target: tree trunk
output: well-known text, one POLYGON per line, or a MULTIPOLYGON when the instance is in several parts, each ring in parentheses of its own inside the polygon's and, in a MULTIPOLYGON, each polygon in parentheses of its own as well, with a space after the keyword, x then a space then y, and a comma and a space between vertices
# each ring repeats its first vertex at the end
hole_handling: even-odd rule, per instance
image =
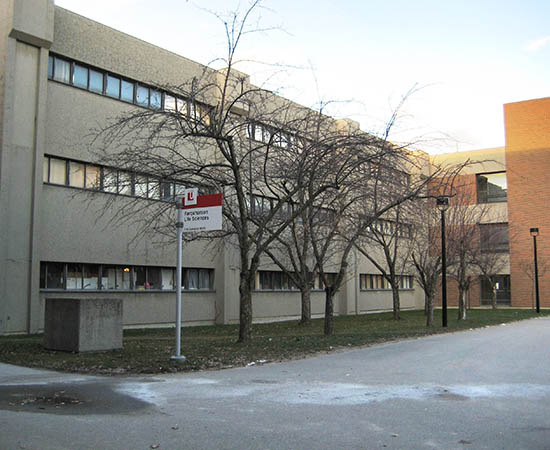
POLYGON ((433 295, 427 295, 426 293, 425 297, 427 314, 426 325, 428 327, 433 327, 434 325, 434 308, 433 295))
POLYGON ((466 320, 466 291, 462 289, 459 289, 459 295, 458 320, 466 320))
POLYGON ((492 309, 497 309, 497 292, 496 285, 493 285, 492 288, 492 309))
POLYGON ((308 285, 308 287, 301 290, 301 318, 300 325, 306 325, 311 323, 311 289, 308 285))
POLYGON ((425 316, 428 316, 429 314, 429 299, 427 294, 425 292, 425 299, 424 312, 425 316))
POLYGON ((332 335, 334 326, 334 306, 333 302, 334 298, 334 290, 331 288, 326 288, 325 291, 326 300, 325 301, 325 308, 324 331, 324 335, 332 335))
POLYGON ((392 286, 393 307, 393 319, 396 320, 400 320, 400 305, 399 288, 395 286, 392 286))
POLYGON ((247 342, 251 341, 252 335, 252 285, 250 281, 249 271, 241 271, 240 276, 239 292, 240 296, 240 321, 238 342, 247 342))

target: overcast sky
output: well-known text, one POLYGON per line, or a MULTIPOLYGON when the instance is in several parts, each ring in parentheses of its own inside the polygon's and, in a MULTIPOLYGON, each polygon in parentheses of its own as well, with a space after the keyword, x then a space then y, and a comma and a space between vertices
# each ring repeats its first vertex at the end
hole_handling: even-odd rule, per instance
MULTIPOLYGON (((503 103, 550 96, 550 1, 544 0, 264 0, 259 26, 275 30, 247 35, 239 48, 239 57, 269 64, 246 63, 239 69, 251 75, 253 83, 275 90, 287 97, 307 106, 314 106, 320 102, 331 102, 328 113, 357 120, 365 131, 380 132, 403 95, 416 85, 420 88, 404 105, 402 116, 391 137, 394 141, 405 142, 422 140, 421 147, 432 154, 504 146, 503 103), (285 64, 285 70, 275 69, 272 63, 285 64)), ((54 0, 57 5, 204 64, 226 54, 223 24, 203 8, 223 13, 239 7, 243 12, 249 4, 249 0, 187 0, 54 0)))

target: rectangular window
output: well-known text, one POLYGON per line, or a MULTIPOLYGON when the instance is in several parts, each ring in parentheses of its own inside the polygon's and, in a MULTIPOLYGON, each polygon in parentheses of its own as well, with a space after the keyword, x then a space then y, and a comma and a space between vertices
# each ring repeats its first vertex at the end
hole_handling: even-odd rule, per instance
POLYGON ((73 83, 73 85, 81 88, 88 89, 88 68, 86 67, 81 66, 77 64, 74 64, 73 83))
POLYGON ((111 75, 107 75, 106 79, 107 83, 106 88, 106 95, 117 99, 120 98, 120 94, 121 80, 118 78, 111 75))
POLYGON ((143 267, 137 266, 135 267, 134 268, 134 289, 138 290, 142 290, 149 289, 148 285, 147 284, 146 271, 146 267, 143 267))
POLYGON ((67 275, 66 290, 79 290, 83 288, 83 274, 82 270, 83 270, 82 264, 67 264, 67 275))
POLYGON ((48 78, 51 79, 53 78, 54 59, 53 56, 50 55, 48 59, 48 78))
POLYGON ((147 279, 146 288, 151 289, 160 290, 162 285, 161 278, 161 268, 155 267, 148 267, 147 270, 147 279))
POLYGON ((170 111, 175 112, 176 110, 176 98, 170 95, 166 94, 164 96, 164 108, 166 111, 170 111))
POLYGON ((56 57, 54 63, 54 74, 53 79, 64 83, 70 83, 71 68, 71 64, 67 61, 56 57))
POLYGON ((50 163, 49 182, 52 183, 65 185, 67 176, 66 170, 66 161, 61 159, 54 158, 50 158, 50 163))
POLYGON ((147 198, 147 176, 137 175, 135 177, 135 182, 134 186, 135 192, 135 196, 145 198, 147 198))
POLYGON ((103 73, 90 69, 89 72, 89 90, 95 92, 99 93, 103 93, 104 83, 104 77, 103 73))
POLYGON ((134 83, 125 80, 121 80, 121 100, 131 103, 133 103, 134 99, 134 83))
POLYGON ((175 273, 174 269, 168 268, 162 268, 161 271, 161 284, 160 289, 165 290, 173 290, 175 289, 175 285, 174 274, 175 273))
POLYGON ((154 109, 160 109, 162 104, 161 102, 162 96, 160 91, 155 90, 151 89, 150 94, 150 107, 154 109))
POLYGON ((50 289, 64 289, 65 285, 65 264, 61 263, 55 263, 52 262, 48 263, 41 263, 46 265, 45 288, 50 289))
POLYGON ((115 169, 105 168, 103 170, 103 189, 105 192, 116 193, 118 192, 118 181, 117 172, 115 169))
POLYGON ((170 201, 174 199, 173 194, 174 196, 173 189, 174 184, 168 181, 164 180, 160 182, 160 193, 161 199, 165 201, 170 201))
POLYGON ((494 253, 509 252, 509 238, 508 223, 494 223, 492 224, 480 224, 480 236, 481 250, 486 253, 494 253))
POLYGON ((188 290, 213 290, 214 269, 208 269, 184 268, 182 271, 182 281, 183 289, 188 290))
POLYGON ((199 288, 199 270, 197 269, 186 269, 186 278, 185 289, 194 290, 195 290, 199 288))
POLYGON ((85 187, 89 189, 100 189, 100 184, 101 176, 100 178, 101 171, 100 167, 91 165, 86 165, 86 172, 85 187))
POLYGON ((156 199, 156 200, 160 199, 160 194, 159 181, 155 179, 149 177, 148 182, 148 186, 147 197, 151 199, 156 199))
POLYGON ((112 290, 130 290, 131 282, 131 268, 126 266, 117 266, 103 265, 102 270, 101 289, 112 290))
POLYGON ((176 101, 177 106, 177 110, 180 114, 184 115, 188 115, 188 105, 187 101, 183 100, 184 99, 177 98, 176 101))
POLYGON ((83 289, 88 290, 95 290, 99 289, 99 265, 91 264, 83 264, 83 289))
POLYGON ((119 187, 118 193, 124 195, 132 195, 132 175, 128 172, 123 171, 119 171, 118 178, 118 189, 119 187))
POLYGON ((497 173, 476 174, 477 192, 478 203, 507 202, 507 185, 506 172, 495 172, 497 173))
POLYGON ((69 184, 70 186, 83 188, 85 180, 85 164, 79 163, 73 161, 69 161, 69 184))
POLYGON ((258 271, 256 279, 256 289, 261 290, 296 290, 297 288, 288 276, 288 275, 280 271, 258 271))
POLYGON ((149 88, 145 87, 146 86, 137 85, 136 92, 136 104, 140 106, 148 107, 149 105, 149 88))

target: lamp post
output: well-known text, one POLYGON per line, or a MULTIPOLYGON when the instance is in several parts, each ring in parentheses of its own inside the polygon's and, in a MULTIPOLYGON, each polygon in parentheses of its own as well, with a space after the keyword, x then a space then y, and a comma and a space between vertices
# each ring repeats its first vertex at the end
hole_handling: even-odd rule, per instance
POLYGON ((442 261, 442 327, 447 327, 447 297, 446 274, 447 267, 446 262, 446 252, 445 229, 445 212, 449 206, 449 197, 442 196, 436 199, 436 207, 440 210, 441 214, 441 239, 442 261))
POLYGON ((533 238, 534 258, 534 268, 535 288, 536 308, 536 312, 540 314, 540 304, 539 289, 538 274, 537 251, 537 246, 536 237, 538 236, 539 232, 538 228, 530 228, 530 233, 533 238))

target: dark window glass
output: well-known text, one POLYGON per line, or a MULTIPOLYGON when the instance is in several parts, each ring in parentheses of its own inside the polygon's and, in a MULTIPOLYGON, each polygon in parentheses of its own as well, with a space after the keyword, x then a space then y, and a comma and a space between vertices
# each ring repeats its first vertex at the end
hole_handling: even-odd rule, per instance
POLYGON ((46 288, 51 289, 63 289, 64 287, 65 272, 64 271, 65 265, 62 263, 53 263, 51 262, 47 264, 46 284, 46 288))
MULTIPOLYGON (((493 275, 491 278, 495 284, 496 290, 496 298, 497 304, 510 304, 511 299, 510 290, 510 275, 493 275)), ((481 303, 487 305, 492 304, 493 294, 491 283, 487 279, 483 277, 481 280, 481 303)))
POLYGON ((160 193, 161 199, 166 201, 170 201, 172 200, 174 195, 173 190, 173 183, 166 181, 161 181, 160 186, 160 193))
POLYGON ((132 103, 134 100, 134 83, 124 80, 122 80, 121 85, 121 100, 132 103))
POLYGON ((155 267, 148 267, 147 270, 147 278, 148 288, 151 289, 158 289, 160 290, 162 285, 161 278, 161 268, 155 267))
POLYGON ((73 81, 73 85, 86 89, 88 88, 88 68, 75 64, 74 66, 73 81))
POLYGON ((120 90, 121 80, 118 78, 111 75, 107 75, 107 78, 106 95, 118 99, 120 96, 120 90))
POLYGON ((199 272, 199 289, 211 289, 212 287, 211 272, 213 272, 209 269, 200 269, 199 272))
POLYGON ((507 201, 507 187, 506 172, 497 172, 499 173, 483 174, 476 175, 478 203, 482 203, 503 202, 507 201))
POLYGON ((82 264, 67 264, 67 274, 66 289, 70 290, 73 289, 83 289, 82 278, 82 268, 83 270, 82 264))
POLYGON ((500 224, 496 223, 494 224, 484 224, 480 225, 480 240, 482 251, 490 253, 509 252, 509 240, 508 223, 502 223, 500 224))
POLYGON ((141 267, 137 266, 139 267, 134 267, 135 289, 140 290, 149 289, 149 287, 147 283, 146 272, 146 267, 141 267))
POLYGON ((103 73, 96 71, 90 69, 89 74, 90 79, 89 82, 89 87, 90 91, 96 92, 99 93, 103 93, 103 89, 104 79, 103 73))

